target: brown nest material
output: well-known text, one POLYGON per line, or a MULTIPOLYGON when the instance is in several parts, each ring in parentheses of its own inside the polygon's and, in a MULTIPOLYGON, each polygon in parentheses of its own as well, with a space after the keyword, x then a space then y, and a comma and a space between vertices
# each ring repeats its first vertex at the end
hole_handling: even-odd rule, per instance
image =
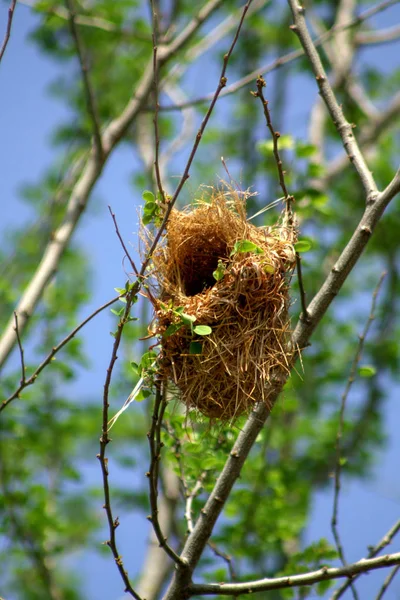
POLYGON ((248 194, 229 190, 213 190, 209 199, 182 211, 172 210, 168 223, 164 245, 158 249, 153 258, 158 289, 158 298, 154 300, 156 317, 156 334, 160 336, 162 349, 161 374, 172 380, 180 391, 180 398, 188 409, 196 408, 211 419, 231 420, 247 412, 259 401, 268 402, 267 386, 289 368, 288 332, 289 276, 295 264, 294 233, 285 224, 285 219, 272 228, 258 228, 247 221, 245 205, 248 194), (211 330, 210 335, 200 335, 195 331, 199 325, 209 327, 197 329, 202 332, 211 330))

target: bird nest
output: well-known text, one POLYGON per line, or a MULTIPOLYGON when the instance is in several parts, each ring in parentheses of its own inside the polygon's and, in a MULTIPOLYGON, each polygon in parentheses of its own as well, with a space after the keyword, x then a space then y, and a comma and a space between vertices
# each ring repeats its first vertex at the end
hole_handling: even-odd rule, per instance
POLYGON ((286 225, 284 217, 275 227, 259 228, 249 223, 246 216, 246 201, 250 194, 229 190, 213 190, 208 199, 182 211, 172 210, 168 221, 164 243, 153 255, 154 273, 158 285, 156 296, 153 300, 155 308, 155 332, 161 339, 160 375, 169 378, 178 388, 180 398, 189 410, 195 408, 211 419, 231 420, 247 412, 257 403, 262 401, 268 404, 268 385, 276 381, 280 373, 289 369, 291 353, 288 346, 289 320, 288 316, 289 296, 289 279, 295 263, 293 228, 286 225))

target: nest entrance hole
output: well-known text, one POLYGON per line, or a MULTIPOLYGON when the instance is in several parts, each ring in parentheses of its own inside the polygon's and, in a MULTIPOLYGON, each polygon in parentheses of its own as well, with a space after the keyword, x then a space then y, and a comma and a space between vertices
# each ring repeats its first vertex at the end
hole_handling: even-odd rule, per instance
POLYGON ((217 269, 219 260, 229 259, 229 254, 227 244, 223 240, 207 239, 193 239, 180 248, 179 276, 183 290, 186 296, 190 297, 195 296, 212 287, 216 284, 216 280, 212 273, 217 269))

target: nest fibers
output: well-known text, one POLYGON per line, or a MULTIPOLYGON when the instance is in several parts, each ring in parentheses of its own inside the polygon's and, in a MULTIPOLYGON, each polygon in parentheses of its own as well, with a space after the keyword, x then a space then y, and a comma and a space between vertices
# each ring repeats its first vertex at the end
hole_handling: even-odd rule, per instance
POLYGON ((229 190, 212 190, 209 198, 182 211, 173 209, 168 222, 165 242, 153 256, 158 292, 155 300, 156 333, 161 339, 160 375, 171 379, 179 390, 181 399, 188 409, 196 408, 207 417, 226 421, 246 413, 259 401, 268 402, 267 386, 278 378, 280 372, 288 370, 291 354, 288 348, 288 334, 289 276, 295 264, 294 231, 285 224, 285 218, 273 228, 258 228, 247 221, 245 203, 250 194, 229 190))

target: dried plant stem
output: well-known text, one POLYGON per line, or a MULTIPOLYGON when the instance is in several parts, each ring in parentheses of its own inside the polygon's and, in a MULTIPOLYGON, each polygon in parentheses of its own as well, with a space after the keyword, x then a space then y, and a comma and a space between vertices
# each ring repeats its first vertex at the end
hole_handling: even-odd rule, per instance
POLYGON ((18 320, 18 316, 16 312, 14 312, 15 324, 15 330, 17 338, 18 345, 20 356, 21 373, 20 386, 25 386, 26 384, 26 371, 24 359, 24 351, 21 340, 19 332, 18 320))
MULTIPOLYGON (((357 370, 363 352, 365 341, 372 323, 375 317, 375 312, 378 295, 386 273, 383 273, 380 278, 373 294, 371 308, 369 316, 362 333, 359 337, 358 347, 351 366, 350 372, 345 389, 342 395, 339 416, 339 420, 336 441, 336 456, 334 476, 334 492, 333 511, 331 521, 331 527, 339 557, 344 567, 347 566, 345 555, 338 528, 338 517, 341 482, 341 463, 342 459, 341 452, 341 439, 343 434, 345 410, 348 396, 352 386, 356 378, 357 370)), ((352 581, 350 584, 354 598, 358 599, 358 595, 354 587, 352 581)))
POLYGON ((301 259, 300 253, 296 252, 296 267, 297 271, 299 288, 300 292, 300 297, 302 312, 300 316, 300 320, 307 321, 308 319, 307 304, 306 300, 306 296, 302 274, 301 259))

